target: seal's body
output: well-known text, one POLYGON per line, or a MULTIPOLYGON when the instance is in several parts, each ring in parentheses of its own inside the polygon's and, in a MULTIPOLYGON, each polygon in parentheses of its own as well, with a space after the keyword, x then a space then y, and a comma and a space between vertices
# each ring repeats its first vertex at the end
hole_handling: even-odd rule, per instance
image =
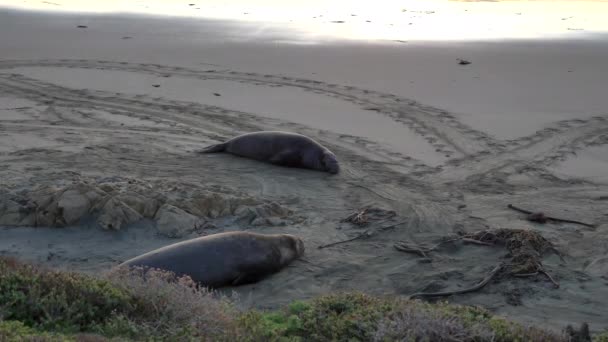
POLYGON ((172 272, 177 276, 187 275, 202 286, 213 288, 238 285, 256 282, 269 275, 277 272, 304 253, 304 245, 300 238, 286 234, 267 235, 248 232, 226 232, 193 239, 166 246, 134 258, 122 263, 118 267, 134 267, 153 268, 172 272))
POLYGON ((202 153, 208 153, 227 152, 236 155, 287 167, 295 167, 311 169, 328 172, 332 174, 339 174, 339 165, 336 156, 328 149, 309 137, 295 133, 275 131, 261 131, 259 132, 247 133, 231 139, 224 143, 209 146, 199 152, 202 153))

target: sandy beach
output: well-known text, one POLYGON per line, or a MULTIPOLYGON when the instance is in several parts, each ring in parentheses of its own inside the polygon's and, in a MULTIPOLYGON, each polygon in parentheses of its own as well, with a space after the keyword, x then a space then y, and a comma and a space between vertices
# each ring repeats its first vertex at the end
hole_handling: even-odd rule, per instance
POLYGON ((197 236, 235 230, 274 233, 284 232, 302 237, 306 246, 305 259, 258 283, 225 290, 238 292, 244 306, 267 308, 333 291, 359 290, 372 294, 409 295, 416 292, 463 289, 481 280, 506 254, 505 248, 453 243, 425 258, 394 249, 396 241, 430 245, 456 234, 495 228, 527 229, 540 233, 558 249, 564 260, 548 252, 542 260, 544 269, 560 284, 558 289, 542 274, 523 278, 507 277, 492 282, 481 291, 449 298, 450 302, 479 305, 515 320, 560 329, 568 324, 589 323, 592 331, 607 330, 608 273, 608 35, 600 33, 555 38, 449 40, 339 39, 272 24, 244 21, 144 15, 47 12, 0 8, 0 253, 55 267, 96 274, 148 250, 197 236), (261 130, 285 130, 309 135, 336 153, 343 169, 337 176, 308 170, 283 168, 225 154, 201 155, 195 151, 239 134, 261 130), (594 228, 571 223, 533 223, 506 205, 511 204, 557 217, 592 223, 594 228), (378 217, 362 227, 340 221, 363 207, 379 208, 378 217), (322 245, 363 235, 367 237, 321 249, 322 245), (472 63, 460 66, 459 58, 472 63))

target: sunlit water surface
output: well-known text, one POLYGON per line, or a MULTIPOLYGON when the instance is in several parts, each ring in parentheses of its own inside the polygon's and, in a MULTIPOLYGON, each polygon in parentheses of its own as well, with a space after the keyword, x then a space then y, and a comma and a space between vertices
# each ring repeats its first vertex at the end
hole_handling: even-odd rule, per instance
POLYGON ((259 34, 264 34, 265 25, 296 29, 318 39, 336 38, 366 40, 468 40, 514 38, 586 37, 590 33, 608 32, 608 0, 588 1, 569 0, 545 1, 460 1, 438 0, 288 0, 187 0, 183 1, 167 0, 124 1, 120 0, 87 1, 82 0, 0 0, 0 6, 22 9, 106 13, 134 13, 251 21, 260 23, 259 34))

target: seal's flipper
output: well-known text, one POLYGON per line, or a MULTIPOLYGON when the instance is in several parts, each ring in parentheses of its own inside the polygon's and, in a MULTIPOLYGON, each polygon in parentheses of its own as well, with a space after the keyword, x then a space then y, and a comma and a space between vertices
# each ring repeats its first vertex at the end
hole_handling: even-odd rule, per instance
POLYGON ((223 143, 219 144, 211 145, 207 147, 206 147, 201 150, 197 151, 197 153, 213 153, 222 152, 224 151, 226 147, 226 143, 223 143))
POLYGON ((288 150, 279 153, 274 156, 270 158, 269 162, 277 165, 293 167, 301 165, 301 154, 297 151, 288 150))

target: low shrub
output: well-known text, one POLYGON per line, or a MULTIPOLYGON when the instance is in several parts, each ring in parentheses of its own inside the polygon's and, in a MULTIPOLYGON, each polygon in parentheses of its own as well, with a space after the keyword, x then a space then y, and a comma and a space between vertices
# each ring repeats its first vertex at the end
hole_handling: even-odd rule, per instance
MULTIPOLYGON (((308 301, 295 301, 280 310, 263 312, 255 310, 240 312, 235 309, 234 301, 197 286, 189 277, 176 278, 172 273, 150 270, 144 273, 141 269, 114 271, 100 279, 75 273, 46 270, 0 257, 0 342, 33 341, 39 342, 170 341, 277 341, 281 342, 316 341, 413 341, 420 342, 429 341, 495 342, 528 341, 551 342, 589 340, 588 326, 584 325, 580 330, 568 329, 562 333, 521 325, 493 315, 482 308, 441 303, 431 304, 417 300, 408 300, 397 297, 375 297, 359 293, 339 293, 322 296, 308 301)), ((608 341, 607 333, 595 336, 594 342, 608 341)))
POLYGON ((494 316, 482 308, 441 304, 431 304, 403 299, 374 297, 359 293, 344 293, 324 296, 314 299, 309 302, 294 302, 283 310, 267 313, 252 311, 240 316, 240 323, 250 341, 430 341, 460 341, 471 342, 494 341, 569 341, 565 335, 532 327, 526 327, 494 316))
POLYGON ((176 278, 171 273, 152 270, 145 274, 140 270, 111 272, 104 280, 76 273, 47 270, 10 259, 0 258, 0 321, 17 322, 34 331, 51 331, 72 336, 79 333, 92 333, 110 337, 120 337, 133 339, 188 340, 193 338, 208 340, 234 338, 237 330, 233 325, 237 314, 228 301, 216 296, 211 292, 199 287, 188 277, 176 278))

